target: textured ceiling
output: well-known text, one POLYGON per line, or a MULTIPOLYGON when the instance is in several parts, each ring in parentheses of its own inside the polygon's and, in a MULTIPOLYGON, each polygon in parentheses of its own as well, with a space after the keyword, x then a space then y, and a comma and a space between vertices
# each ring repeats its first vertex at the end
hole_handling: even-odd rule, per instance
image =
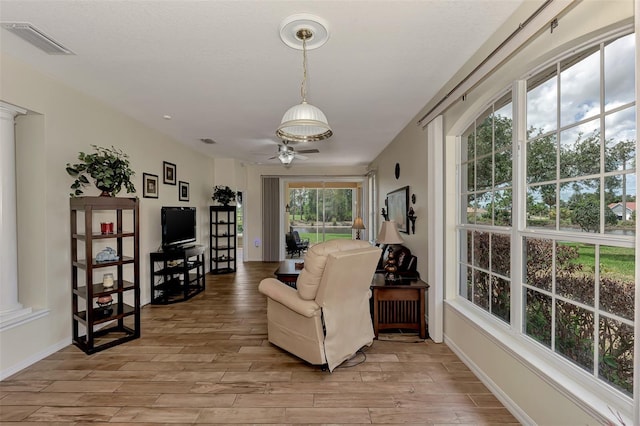
POLYGON ((29 22, 74 52, 76 56, 53 56, 44 53, 5 30, 0 30, 0 50, 83 92, 105 102, 140 121, 208 155, 235 158, 251 163, 274 163, 278 160, 267 160, 277 152, 275 131, 286 109, 300 102, 302 52, 289 48, 279 39, 279 27, 284 18, 297 13, 311 13, 326 20, 331 36, 323 47, 309 52, 308 101, 325 111, 335 135, 327 141, 295 146, 299 149, 318 148, 321 152, 298 164, 347 165, 366 164, 373 160, 497 28, 513 13, 523 0, 475 0, 273 1, 269 0, 201 1, 9 0, 0 0, 0 21, 29 22), (217 144, 204 145, 200 138, 213 138, 217 144))

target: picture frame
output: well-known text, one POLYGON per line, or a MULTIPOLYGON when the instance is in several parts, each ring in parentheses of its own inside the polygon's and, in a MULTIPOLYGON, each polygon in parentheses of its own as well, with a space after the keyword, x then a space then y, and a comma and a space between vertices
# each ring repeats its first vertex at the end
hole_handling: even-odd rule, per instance
POLYGON ((188 202, 189 200, 189 182, 179 181, 178 188, 179 201, 183 201, 188 202))
POLYGON ((159 194, 159 179, 158 175, 151 174, 147 173, 143 173, 143 198, 158 198, 159 194))
POLYGON ((389 220, 396 222, 398 231, 409 234, 409 222, 408 218, 409 202, 409 186, 405 186, 388 193, 386 201, 389 220))
POLYGON ((163 184, 176 185, 177 181, 177 173, 176 175, 177 169, 176 164, 165 161, 163 161, 163 184))

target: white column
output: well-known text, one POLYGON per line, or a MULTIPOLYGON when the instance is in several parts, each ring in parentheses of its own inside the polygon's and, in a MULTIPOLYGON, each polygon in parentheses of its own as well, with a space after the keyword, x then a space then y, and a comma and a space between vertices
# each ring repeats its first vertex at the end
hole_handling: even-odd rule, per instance
POLYGON ((0 256, 1 260, 0 265, 0 329, 6 323, 31 313, 31 308, 25 308, 18 302, 17 251, 16 185, 15 130, 15 116, 19 114, 25 114, 26 111, 0 101, 0 256))

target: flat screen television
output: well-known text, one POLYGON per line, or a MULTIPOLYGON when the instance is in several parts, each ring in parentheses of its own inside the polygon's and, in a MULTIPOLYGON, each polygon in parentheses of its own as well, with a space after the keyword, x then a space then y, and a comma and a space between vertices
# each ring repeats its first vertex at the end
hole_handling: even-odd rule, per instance
POLYGON ((179 249, 186 244, 196 241, 196 208, 192 207, 170 207, 164 206, 161 210, 162 240, 162 244, 163 250, 179 249))

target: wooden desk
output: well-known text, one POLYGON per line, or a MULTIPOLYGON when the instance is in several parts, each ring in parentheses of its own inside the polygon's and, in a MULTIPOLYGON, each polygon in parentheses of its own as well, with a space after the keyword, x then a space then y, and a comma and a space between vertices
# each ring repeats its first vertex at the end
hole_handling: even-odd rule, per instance
POLYGON ((274 273, 277 279, 290 286, 296 288, 296 283, 299 275, 302 269, 296 269, 296 264, 303 263, 303 260, 298 260, 288 259, 280 262, 278 269, 274 273))
POLYGON ((420 279, 405 279, 398 281, 385 281, 384 274, 375 274, 371 286, 372 294, 372 311, 375 335, 377 339, 380 330, 393 329, 409 329, 418 331, 420 338, 427 339, 427 332, 425 320, 425 292, 429 285, 420 279))

